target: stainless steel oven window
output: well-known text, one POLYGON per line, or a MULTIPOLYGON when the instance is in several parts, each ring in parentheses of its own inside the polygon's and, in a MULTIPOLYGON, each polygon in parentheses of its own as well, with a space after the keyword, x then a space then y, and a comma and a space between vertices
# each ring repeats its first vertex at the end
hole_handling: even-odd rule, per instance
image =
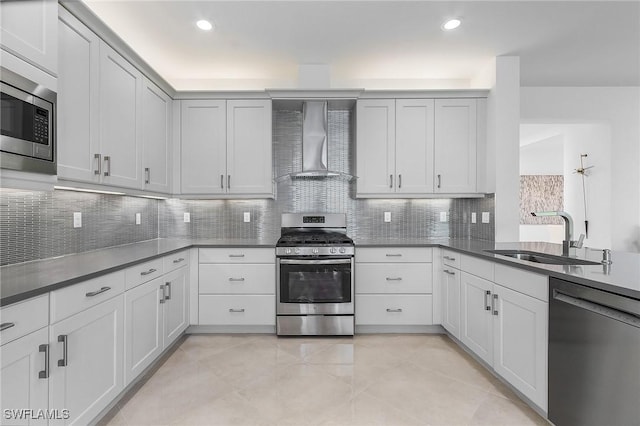
POLYGON ((280 303, 348 303, 352 301, 351 292, 351 259, 335 260, 285 260, 280 262, 280 303))

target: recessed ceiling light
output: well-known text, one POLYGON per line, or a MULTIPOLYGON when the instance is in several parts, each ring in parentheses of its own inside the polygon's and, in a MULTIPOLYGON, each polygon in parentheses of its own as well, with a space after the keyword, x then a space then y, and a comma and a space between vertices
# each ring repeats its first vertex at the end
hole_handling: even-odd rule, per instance
POLYGON ((444 30, 452 30, 458 28, 461 24, 461 20, 457 18, 453 18, 455 19, 450 19, 446 21, 443 23, 441 28, 444 30))
POLYGON ((208 31, 212 30, 213 26, 209 21, 205 20, 198 20, 196 24, 200 29, 204 31, 208 31))

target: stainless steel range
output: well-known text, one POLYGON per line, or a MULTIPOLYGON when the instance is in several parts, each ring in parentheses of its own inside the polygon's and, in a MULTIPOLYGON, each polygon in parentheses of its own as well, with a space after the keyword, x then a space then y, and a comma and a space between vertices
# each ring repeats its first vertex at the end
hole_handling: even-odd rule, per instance
POLYGON ((296 214, 284 213, 282 217, 281 237, 278 241, 276 247, 277 277, 278 288, 277 295, 277 335, 354 335, 354 243, 346 234, 346 214, 296 214))

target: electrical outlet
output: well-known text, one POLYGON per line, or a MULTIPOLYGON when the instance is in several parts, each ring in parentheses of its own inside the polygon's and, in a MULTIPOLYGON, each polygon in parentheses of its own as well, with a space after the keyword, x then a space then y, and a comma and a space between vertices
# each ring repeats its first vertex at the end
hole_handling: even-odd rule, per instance
POLYGON ((188 212, 184 212, 183 217, 185 223, 191 222, 190 221, 190 213, 188 212))
POLYGON ((471 215, 471 223, 475 224, 476 222, 477 224, 477 214, 476 212, 472 212, 471 215))
POLYGON ((136 213, 135 216, 135 223, 136 225, 140 225, 141 223, 141 213, 136 213))
POLYGON ((384 222, 391 222, 391 212, 384 212, 384 222))
POLYGON ((250 212, 244 212, 243 217, 243 219, 245 223, 249 223, 251 220, 250 216, 250 212))
POLYGON ((447 215, 448 217, 447 212, 440 212, 440 222, 447 222, 448 220, 447 215))
POLYGON ((490 212, 482 212, 482 223, 490 223, 490 212))
POLYGON ((74 212, 73 215, 73 227, 76 228, 81 228, 82 226, 82 213, 80 212, 74 212))

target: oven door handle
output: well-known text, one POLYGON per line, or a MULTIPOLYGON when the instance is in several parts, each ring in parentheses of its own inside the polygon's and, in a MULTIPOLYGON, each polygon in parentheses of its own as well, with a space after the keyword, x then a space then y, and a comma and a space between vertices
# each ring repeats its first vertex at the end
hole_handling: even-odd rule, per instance
POLYGON ((291 259, 280 259, 280 264, 294 264, 292 265, 299 264, 303 265, 305 264, 309 265, 320 264, 351 264, 352 259, 324 259, 320 260, 320 259, 315 260, 291 259))

